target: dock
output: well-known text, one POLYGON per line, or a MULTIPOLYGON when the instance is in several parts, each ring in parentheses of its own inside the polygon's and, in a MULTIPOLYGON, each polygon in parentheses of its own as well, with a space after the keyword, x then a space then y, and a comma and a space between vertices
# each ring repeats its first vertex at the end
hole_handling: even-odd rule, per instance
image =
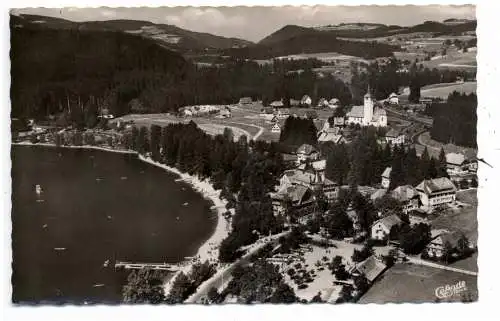
POLYGON ((134 269, 138 269, 149 268, 153 270, 163 270, 175 272, 181 268, 177 265, 175 264, 161 263, 140 263, 134 262, 116 261, 115 264, 115 268, 134 269))

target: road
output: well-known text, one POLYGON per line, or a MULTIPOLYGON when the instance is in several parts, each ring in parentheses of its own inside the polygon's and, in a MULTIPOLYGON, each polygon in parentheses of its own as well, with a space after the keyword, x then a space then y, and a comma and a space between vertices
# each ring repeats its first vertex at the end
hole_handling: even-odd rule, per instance
POLYGON ((432 262, 413 257, 406 257, 410 260, 408 262, 418 265, 427 266, 439 269, 465 274, 475 276, 479 275, 478 274, 477 272, 470 271, 462 269, 439 264, 432 262))
POLYGON ((252 248, 250 251, 237 261, 229 265, 223 269, 217 272, 213 277, 201 284, 197 291, 183 303, 200 303, 202 298, 206 297, 209 290, 213 287, 220 289, 225 287, 231 278, 232 272, 236 264, 244 262, 253 256, 257 251, 261 249, 268 244, 277 244, 278 239, 282 236, 284 236, 290 233, 290 231, 286 231, 272 236, 264 238, 264 242, 252 248))

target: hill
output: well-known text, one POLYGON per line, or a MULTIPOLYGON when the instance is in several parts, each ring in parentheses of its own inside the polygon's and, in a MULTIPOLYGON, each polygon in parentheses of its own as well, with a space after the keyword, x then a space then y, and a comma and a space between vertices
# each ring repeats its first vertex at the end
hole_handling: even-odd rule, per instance
MULTIPOLYGON (((69 28, 51 28, 41 27, 37 24, 19 24, 17 19, 11 19, 11 89, 12 113, 14 117, 27 116, 39 118, 80 107, 93 103, 103 108, 108 106, 114 114, 121 114, 128 111, 130 101, 167 84, 178 83, 185 78, 192 66, 179 54, 164 48, 153 40, 116 31, 97 31, 69 28)), ((175 93, 166 91, 163 95, 169 95, 172 107, 176 106, 175 93)))
POLYGON ((139 35, 156 41, 169 49, 183 53, 187 52, 200 51, 207 49, 224 49, 245 46, 253 43, 249 41, 236 38, 228 38, 210 34, 191 31, 183 29, 173 25, 161 24, 157 24, 148 21, 128 20, 118 20, 98 21, 76 22, 58 18, 34 15, 29 15, 23 14, 19 16, 10 16, 18 26, 23 26, 35 24, 41 28, 58 29, 74 29, 94 31, 119 31, 139 35))
POLYGON ((266 59, 294 54, 335 52, 346 55, 361 57, 369 59, 379 57, 391 56, 394 51, 400 50, 399 47, 380 43, 352 41, 337 39, 336 32, 318 30, 313 28, 309 28, 294 26, 285 26, 285 27, 268 36, 258 43, 254 45, 250 45, 243 48, 232 48, 225 51, 225 54, 231 56, 239 58, 256 59, 266 59))

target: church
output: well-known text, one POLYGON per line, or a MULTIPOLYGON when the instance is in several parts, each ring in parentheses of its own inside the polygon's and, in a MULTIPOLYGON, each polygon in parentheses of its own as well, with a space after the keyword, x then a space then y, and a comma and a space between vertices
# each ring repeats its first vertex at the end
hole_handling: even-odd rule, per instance
POLYGON ((347 114, 347 123, 355 124, 359 124, 362 126, 387 127, 387 116, 386 111, 382 108, 375 106, 375 101, 370 92, 370 88, 369 86, 367 92, 364 97, 364 106, 353 106, 351 110, 347 114))

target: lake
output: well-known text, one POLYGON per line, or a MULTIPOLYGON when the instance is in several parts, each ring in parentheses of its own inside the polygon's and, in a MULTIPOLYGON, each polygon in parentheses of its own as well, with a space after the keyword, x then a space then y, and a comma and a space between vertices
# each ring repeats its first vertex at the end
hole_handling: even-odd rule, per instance
POLYGON ((121 302, 121 291, 129 271, 114 270, 114 260, 138 262, 162 262, 173 263, 182 261, 184 257, 194 255, 201 244, 211 236, 217 222, 217 215, 210 210, 211 204, 184 182, 175 182, 177 176, 141 161, 134 155, 119 154, 102 151, 59 148, 12 146, 12 239, 13 261, 12 268, 13 302, 18 303, 40 302, 45 303, 95 303, 99 302, 116 303, 121 302), (38 195, 35 191, 36 184, 41 185, 42 193, 38 195), (103 263, 107 260, 111 261, 108 267, 103 263))

